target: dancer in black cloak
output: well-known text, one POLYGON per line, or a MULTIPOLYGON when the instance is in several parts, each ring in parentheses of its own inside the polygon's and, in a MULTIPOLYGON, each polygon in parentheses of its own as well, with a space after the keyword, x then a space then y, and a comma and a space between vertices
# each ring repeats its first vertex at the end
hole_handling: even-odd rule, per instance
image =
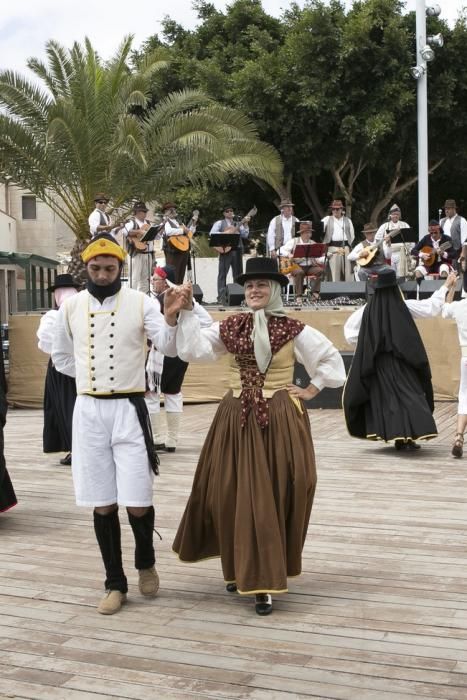
POLYGON ((375 440, 394 441, 397 449, 404 447, 418 448, 414 440, 436 438, 437 430, 432 414, 434 405, 430 366, 422 340, 397 284, 394 270, 388 269, 379 273, 374 292, 364 310, 355 354, 344 390, 343 405, 347 427, 351 436, 375 440))
MULTIPOLYGON (((59 462, 64 465, 71 465, 71 455, 72 419, 76 395, 76 384, 74 378, 57 371, 49 358, 45 383, 44 396, 44 405, 43 451, 46 453, 61 452, 69 453, 59 462)), ((37 334, 39 340, 38 345, 39 349, 48 354, 51 354, 57 314, 57 310, 66 298, 77 293, 81 286, 73 280, 71 274, 61 274, 56 277, 55 284, 48 288, 53 293, 57 309, 51 309, 42 317, 37 334)))
POLYGON ((17 501, 14 489, 8 472, 6 466, 4 454, 4 427, 6 422, 7 406, 7 401, 6 397, 7 391, 7 386, 4 367, 3 354, 0 347, 0 513, 9 509, 16 505, 17 501))

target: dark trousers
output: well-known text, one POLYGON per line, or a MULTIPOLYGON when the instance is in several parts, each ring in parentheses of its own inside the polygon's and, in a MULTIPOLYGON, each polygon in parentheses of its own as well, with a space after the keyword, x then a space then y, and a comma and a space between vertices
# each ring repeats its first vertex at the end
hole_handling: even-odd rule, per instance
POLYGON ((186 270, 190 254, 189 252, 175 252, 168 247, 165 251, 166 264, 172 265, 175 269, 175 284, 182 284, 184 280, 186 270))
POLYGON ((232 250, 228 252, 219 254, 218 273, 217 283, 218 301, 224 301, 226 289, 226 278, 231 267, 234 281, 235 281, 237 275, 235 273, 235 257, 238 251, 232 250))

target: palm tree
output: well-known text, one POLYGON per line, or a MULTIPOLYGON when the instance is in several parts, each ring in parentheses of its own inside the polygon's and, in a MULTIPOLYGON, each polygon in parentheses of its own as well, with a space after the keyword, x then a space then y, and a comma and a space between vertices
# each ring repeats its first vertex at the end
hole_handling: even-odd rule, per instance
POLYGON ((31 58, 27 64, 44 86, 31 82, 10 71, 0 72, 0 174, 7 175, 17 184, 42 199, 74 232, 78 238, 86 238, 88 231, 87 220, 96 191, 109 191, 114 209, 124 214, 136 197, 154 201, 160 193, 166 193, 184 184, 223 184, 230 176, 247 175, 275 186, 280 180, 282 167, 279 156, 273 147, 259 141, 254 125, 239 111, 221 106, 199 91, 184 91, 170 94, 153 107, 149 106, 151 81, 168 63, 167 51, 159 49, 146 57, 134 71, 127 65, 133 37, 127 36, 110 62, 103 62, 88 40, 83 47, 76 43, 69 51, 53 40, 46 44, 47 64, 31 58))

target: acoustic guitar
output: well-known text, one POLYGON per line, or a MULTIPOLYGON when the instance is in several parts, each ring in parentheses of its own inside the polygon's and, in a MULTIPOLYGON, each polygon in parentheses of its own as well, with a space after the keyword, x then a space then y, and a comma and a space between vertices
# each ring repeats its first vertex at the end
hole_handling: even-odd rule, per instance
POLYGON ((153 224, 149 222, 147 222, 138 229, 133 229, 131 233, 134 235, 129 236, 131 243, 134 247, 134 248, 140 252, 147 252, 148 248, 147 242, 142 242, 141 239, 153 224))
POLYGON ((433 248, 429 246, 423 246, 419 252, 424 254, 429 255, 429 257, 421 260, 422 264, 426 267, 430 267, 434 265, 441 253, 445 252, 447 250, 452 247, 452 241, 447 241, 441 244, 440 244, 439 248, 433 248))
MULTIPOLYGON (((250 219, 256 215, 257 211, 256 205, 253 207, 239 223, 228 227, 224 230, 218 233, 227 234, 237 234, 240 236, 239 230, 241 225, 245 223, 250 219)), ((232 248, 231 246, 227 246, 223 247, 219 246, 214 246, 214 248, 218 253, 223 254, 230 252, 232 248)))
MULTIPOLYGON (((384 239, 383 239, 377 243, 372 244, 363 248, 363 250, 368 252, 368 255, 364 257, 359 257, 357 261, 359 266, 364 267, 370 265, 376 256, 378 252, 382 247, 384 243, 384 239)), ((391 238, 399 234, 402 229, 398 228, 394 229, 386 234, 391 238)))
POLYGON ((193 237, 193 231, 190 229, 197 223, 199 216, 199 210, 194 210, 188 226, 181 224, 184 232, 182 235, 173 235, 168 237, 167 240, 168 244, 174 248, 179 252, 185 252, 189 251, 192 237, 193 237))

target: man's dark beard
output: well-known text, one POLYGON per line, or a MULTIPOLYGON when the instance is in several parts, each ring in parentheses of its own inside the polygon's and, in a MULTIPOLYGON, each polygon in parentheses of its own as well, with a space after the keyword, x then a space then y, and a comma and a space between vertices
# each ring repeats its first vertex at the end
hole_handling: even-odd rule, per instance
POLYGON ((115 295, 121 288, 121 279, 120 274, 112 283, 105 285, 98 285, 89 279, 87 283, 87 288, 90 294, 96 298, 102 304, 103 300, 108 297, 115 295))

